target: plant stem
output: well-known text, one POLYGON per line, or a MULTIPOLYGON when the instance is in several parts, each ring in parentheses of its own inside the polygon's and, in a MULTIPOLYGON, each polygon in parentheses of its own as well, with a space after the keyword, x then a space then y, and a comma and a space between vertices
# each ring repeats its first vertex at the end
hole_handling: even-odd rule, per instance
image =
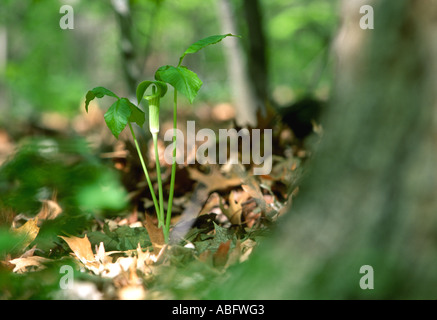
POLYGON ((177 91, 178 90, 174 89, 174 97, 173 120, 173 154, 172 161, 171 178, 169 194, 167 214, 166 217, 166 223, 165 227, 167 234, 169 233, 171 217, 173 197, 174 195, 175 173, 176 173, 176 155, 177 149, 176 145, 177 129, 177 91))
MULTIPOLYGON (((153 140, 155 153, 156 167, 158 185, 159 197, 159 204, 160 208, 159 215, 158 214, 159 220, 158 227, 162 226, 164 234, 164 237, 166 234, 164 216, 164 209, 163 194, 163 190, 161 176, 161 171, 159 158, 158 145, 158 134, 156 133, 152 133, 153 140)), ((167 243, 167 239, 165 236, 166 241, 167 243)))
POLYGON ((145 174, 146 178, 150 191, 157 214, 159 214, 160 210, 156 196, 149 176, 148 171, 143 158, 138 142, 135 135, 134 131, 130 122, 128 122, 129 127, 135 144, 136 148, 142 167, 145 174))

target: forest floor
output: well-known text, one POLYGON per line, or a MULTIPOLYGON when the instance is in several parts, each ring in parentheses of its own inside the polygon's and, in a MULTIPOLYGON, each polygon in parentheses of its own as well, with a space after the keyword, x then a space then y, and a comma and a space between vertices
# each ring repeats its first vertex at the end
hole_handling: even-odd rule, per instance
MULTIPOLYGON (((2 251, 0 269, 0 299, 50 298, 55 299, 192 299, 201 298, 215 284, 225 281, 229 269, 248 260, 259 244, 271 233, 277 219, 288 211, 293 199, 298 193, 298 185, 309 153, 294 136, 289 128, 276 122, 273 131, 273 163, 271 173, 264 175, 254 175, 252 165, 218 165, 182 164, 177 168, 172 226, 170 243, 164 243, 162 230, 158 228, 153 205, 133 144, 127 135, 115 140, 105 126, 102 113, 97 107, 88 115, 83 114, 68 123, 68 131, 62 124, 65 119, 52 120, 32 131, 28 135, 86 136, 95 156, 117 172, 124 187, 128 192, 128 206, 123 211, 107 216, 95 214, 74 235, 57 228, 55 237, 39 239, 40 230, 49 228, 67 214, 62 201, 63 193, 52 188, 50 195, 40 201, 41 207, 35 213, 10 211, 2 223, 20 238, 8 252, 2 251)), ((196 120, 196 128, 235 128, 232 110, 222 105, 218 108, 201 107, 179 115, 180 129, 188 119, 196 120)), ((14 153, 18 146, 16 139, 5 131, 0 131, 3 148, 0 153, 0 160, 5 164, 14 162, 14 153)), ((152 145, 145 143, 152 181, 156 183, 152 145)), ((163 166, 164 199, 168 197, 170 167, 163 166)), ((272 125, 261 121, 259 127, 267 127, 272 125)), ((171 127, 171 123, 163 123, 162 127, 171 127)), ((162 141, 161 152, 165 149, 162 141)))

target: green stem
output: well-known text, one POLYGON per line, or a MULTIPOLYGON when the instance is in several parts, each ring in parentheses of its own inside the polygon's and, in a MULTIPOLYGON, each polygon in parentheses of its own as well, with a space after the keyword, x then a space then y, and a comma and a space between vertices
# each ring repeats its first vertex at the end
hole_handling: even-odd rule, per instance
MULTIPOLYGON (((163 190, 161 176, 161 170, 159 158, 158 145, 158 134, 156 133, 152 133, 153 140, 155 152, 156 168, 158 184, 159 194, 159 205, 161 210, 159 212, 159 222, 158 227, 162 226, 164 233, 164 237, 166 234, 164 216, 164 209, 163 194, 163 190)), ((167 242, 167 238, 165 237, 165 238, 167 242)))
POLYGON ((134 131, 130 122, 128 122, 129 127, 135 144, 136 148, 142 167, 145 174, 146 178, 150 191, 157 214, 159 214, 160 210, 156 196, 149 176, 148 171, 145 164, 139 145, 135 135, 134 131))
POLYGON ((174 193, 175 178, 176 168, 176 154, 177 146, 176 148, 177 126, 177 91, 178 90, 174 89, 174 97, 173 120, 173 154, 171 174, 171 178, 169 194, 168 206, 166 218, 166 223, 165 227, 167 235, 169 232, 171 219, 172 205, 174 193))

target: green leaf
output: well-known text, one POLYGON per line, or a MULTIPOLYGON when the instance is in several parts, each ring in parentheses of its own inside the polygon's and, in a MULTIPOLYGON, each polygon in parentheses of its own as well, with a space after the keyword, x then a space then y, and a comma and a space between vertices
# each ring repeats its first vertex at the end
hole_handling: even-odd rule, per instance
POLYGON ((196 42, 189 46, 189 48, 185 50, 184 54, 180 57, 178 66, 180 66, 184 57, 188 54, 196 53, 197 52, 205 47, 209 45, 215 44, 219 42, 225 38, 229 36, 239 37, 241 36, 231 34, 229 33, 230 34, 220 35, 215 35, 207 37, 196 42))
POLYGON ((231 248, 234 247, 235 241, 236 243, 236 238, 235 233, 228 229, 218 225, 214 222, 215 235, 210 239, 210 235, 204 234, 200 234, 200 241, 195 241, 194 244, 198 253, 200 253, 208 249, 213 252, 217 250, 221 244, 231 239, 231 248))
POLYGON ((116 138, 118 139, 119 134, 121 133, 126 126, 131 116, 132 112, 130 105, 130 101, 125 98, 121 98, 114 103, 107 111, 104 116, 106 123, 108 127, 116 138))
POLYGON ((129 106, 131 110, 131 114, 129 118, 129 122, 133 122, 137 123, 137 125, 141 127, 144 125, 145 119, 145 113, 140 109, 129 101, 129 106))
POLYGON ((183 66, 175 67, 167 65, 159 68, 155 74, 156 79, 167 83, 173 86, 177 90, 187 97, 192 104, 196 96, 202 85, 202 81, 198 78, 197 74, 187 68, 183 66))
POLYGON ((229 229, 222 227, 218 225, 214 222, 215 234, 215 236, 213 240, 213 244, 218 248, 218 246, 222 243, 233 239, 233 235, 230 231, 229 229))
POLYGON ((105 95, 113 97, 119 99, 119 97, 111 91, 103 87, 97 87, 87 92, 89 93, 86 94, 85 108, 88 113, 88 107, 90 102, 95 98, 101 98, 105 96, 105 95))
POLYGON ((146 229, 143 227, 130 228, 129 226, 121 226, 114 230, 110 231, 109 227, 106 223, 103 228, 104 232, 96 231, 87 233, 90 241, 93 246, 98 245, 103 241, 106 251, 116 251, 135 250, 138 246, 139 243, 142 249, 151 246, 151 243, 146 229))
POLYGON ((162 97, 166 94, 167 90, 167 85, 165 82, 157 81, 146 81, 148 80, 141 82, 137 87, 136 93, 138 104, 139 105, 147 89, 150 85, 155 85, 157 89, 157 91, 155 95, 160 95, 158 96, 162 97))

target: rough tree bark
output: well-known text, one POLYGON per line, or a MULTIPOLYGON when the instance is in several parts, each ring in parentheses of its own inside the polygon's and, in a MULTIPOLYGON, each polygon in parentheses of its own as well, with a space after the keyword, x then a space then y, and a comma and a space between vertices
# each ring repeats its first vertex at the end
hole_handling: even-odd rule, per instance
POLYGON ((336 44, 337 66, 335 87, 330 105, 323 121, 325 133, 323 141, 319 146, 299 195, 273 238, 265 241, 249 262, 235 268, 232 277, 211 293, 210 298, 240 299, 347 298, 422 298, 435 299, 437 295, 436 251, 437 247, 437 121, 436 107, 437 103, 436 77, 437 73, 437 5, 432 1, 379 1, 343 0, 343 24, 336 44), (375 30, 361 30, 359 8, 365 4, 373 5, 375 15, 375 30), (374 290, 361 290, 359 283, 364 274, 359 273, 362 265, 371 265, 374 271, 374 290))

